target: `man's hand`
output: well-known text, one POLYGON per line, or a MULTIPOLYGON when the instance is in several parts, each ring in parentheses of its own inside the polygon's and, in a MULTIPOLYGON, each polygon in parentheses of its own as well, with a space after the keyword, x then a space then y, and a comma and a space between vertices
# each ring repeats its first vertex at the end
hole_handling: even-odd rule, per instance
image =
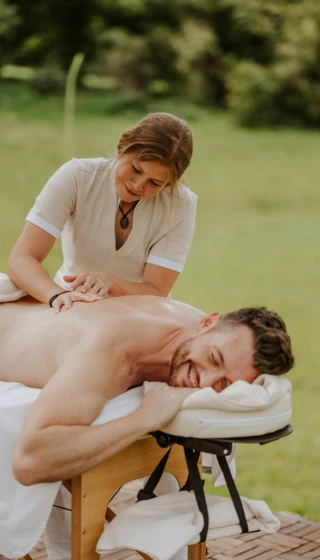
POLYGON ((106 272, 87 272, 89 273, 84 273, 77 276, 64 276, 63 278, 65 282, 71 283, 71 289, 75 290, 79 293, 89 293, 97 295, 101 297, 105 297, 108 295, 112 295, 112 290, 115 286, 115 278, 110 274, 106 272))
POLYGON ((99 301, 103 298, 99 296, 94 294, 88 293, 90 294, 83 293, 76 291, 72 291, 63 293, 56 298, 52 303, 52 307, 56 313, 67 310, 71 308, 74 302, 83 302, 90 303, 95 301, 99 301))
POLYGON ((137 413, 145 417, 146 432, 158 430, 167 425, 176 415, 180 410, 185 399, 191 394, 199 389, 179 388, 171 387, 167 385, 156 387, 147 392, 142 401, 137 413))

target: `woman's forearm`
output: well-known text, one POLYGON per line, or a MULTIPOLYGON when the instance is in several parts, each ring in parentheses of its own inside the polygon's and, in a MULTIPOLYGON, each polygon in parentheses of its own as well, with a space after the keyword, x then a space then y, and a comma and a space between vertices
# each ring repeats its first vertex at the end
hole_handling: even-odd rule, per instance
POLYGON ((158 266, 153 265, 146 263, 141 283, 122 279, 109 272, 99 271, 86 272, 76 276, 71 276, 67 275, 63 277, 65 281, 69 283, 72 290, 79 290, 84 293, 89 292, 105 297, 107 296, 114 297, 129 295, 151 295, 167 297, 179 273, 173 270, 158 266))
POLYGON ((116 296, 123 295, 153 295, 167 297, 174 283, 179 276, 179 272, 166 268, 147 263, 146 263, 141 283, 127 281, 117 277, 110 275, 113 280, 110 287, 111 291, 110 295, 116 296))
POLYGON ((133 282, 127 281, 117 277, 114 277, 114 283, 110 290, 110 296, 114 297, 128 295, 157 295, 155 296, 168 295, 166 294, 162 294, 159 289, 155 286, 149 283, 143 282, 133 282))
POLYGON ((63 289, 52 280, 45 269, 43 267, 34 257, 28 255, 24 256, 15 256, 10 258, 7 268, 7 273, 11 280, 21 289, 39 301, 44 303, 48 303, 49 299, 58 292, 63 291, 63 289))

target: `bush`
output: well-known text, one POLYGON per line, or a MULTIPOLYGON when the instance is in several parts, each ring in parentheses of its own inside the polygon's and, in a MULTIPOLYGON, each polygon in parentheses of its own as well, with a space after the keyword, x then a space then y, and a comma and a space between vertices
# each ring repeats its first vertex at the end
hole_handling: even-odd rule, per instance
POLYGON ((275 27, 277 32, 274 36, 274 42, 270 59, 267 64, 263 65, 251 60, 237 61, 229 67, 227 105, 230 108, 238 122, 248 125, 273 124, 293 124, 297 125, 306 124, 314 126, 320 126, 320 3, 316 0, 299 0, 288 5, 286 9, 281 11, 275 27))
POLYGON ((40 93, 59 92, 63 92, 65 88, 66 75, 58 65, 54 63, 49 64, 49 63, 37 70, 36 74, 31 83, 35 90, 40 93))
POLYGON ((187 102, 214 105, 229 109, 237 121, 246 125, 286 123, 320 126, 320 0, 180 0, 176 2, 168 0, 71 0, 64 2, 49 0, 35 0, 27 3, 23 0, 0 0, 0 48, 2 65, 40 67, 33 85, 41 92, 60 91, 64 86, 64 79, 75 53, 80 52, 85 56, 81 85, 92 89, 119 93, 106 101, 117 112, 119 107, 140 106, 149 100, 180 98, 187 102))
POLYGON ((274 100, 277 93, 277 84, 270 69, 249 61, 244 61, 234 67, 229 79, 229 94, 227 100, 228 105, 239 123, 249 126, 273 123, 276 121, 276 109, 274 100))

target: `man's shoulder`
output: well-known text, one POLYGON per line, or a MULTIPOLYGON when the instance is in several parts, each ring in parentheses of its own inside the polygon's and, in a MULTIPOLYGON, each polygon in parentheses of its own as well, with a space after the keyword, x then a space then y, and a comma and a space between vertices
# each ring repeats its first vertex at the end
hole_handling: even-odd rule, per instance
POLYGON ((157 317, 169 316, 173 314, 177 316, 181 315, 182 321, 184 317, 196 318, 195 320, 205 315, 202 311, 187 303, 173 299, 169 297, 164 297, 152 295, 136 295, 132 296, 123 296, 119 298, 116 298, 118 304, 120 304, 127 308, 127 319, 138 320, 140 312, 145 313, 149 313, 157 317))
POLYGON ((177 300, 171 299, 169 298, 164 298, 166 299, 170 302, 170 305, 182 314, 190 316, 194 316, 195 318, 199 317, 200 318, 206 315, 204 312, 197 308, 187 303, 177 300))
POLYGON ((206 314, 187 303, 172 299, 169 297, 163 297, 152 295, 128 295, 115 298, 109 298, 100 302, 82 307, 81 313, 85 327, 90 323, 90 336, 93 344, 101 344, 108 347, 116 340, 123 339, 124 333, 130 330, 131 334, 136 329, 137 325, 141 323, 141 327, 147 322, 161 320, 166 320, 172 318, 179 321, 183 324, 185 322, 196 321, 206 314))

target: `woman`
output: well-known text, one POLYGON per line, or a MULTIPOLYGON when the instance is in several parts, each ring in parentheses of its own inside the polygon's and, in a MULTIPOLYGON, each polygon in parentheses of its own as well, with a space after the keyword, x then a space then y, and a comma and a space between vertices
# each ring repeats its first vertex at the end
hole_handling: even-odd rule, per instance
POLYGON ((182 175, 190 162, 192 154, 192 134, 188 124, 172 115, 165 113, 155 113, 147 116, 131 129, 124 132, 119 140, 117 158, 74 159, 63 165, 48 181, 27 217, 25 227, 9 258, 7 273, 13 282, 28 294, 54 308, 57 313, 61 308, 69 309, 74 301, 94 301, 102 297, 135 294, 168 295, 184 264, 190 247, 195 224, 196 196, 182 184, 182 175), (52 281, 41 264, 61 233, 64 263, 52 281))

